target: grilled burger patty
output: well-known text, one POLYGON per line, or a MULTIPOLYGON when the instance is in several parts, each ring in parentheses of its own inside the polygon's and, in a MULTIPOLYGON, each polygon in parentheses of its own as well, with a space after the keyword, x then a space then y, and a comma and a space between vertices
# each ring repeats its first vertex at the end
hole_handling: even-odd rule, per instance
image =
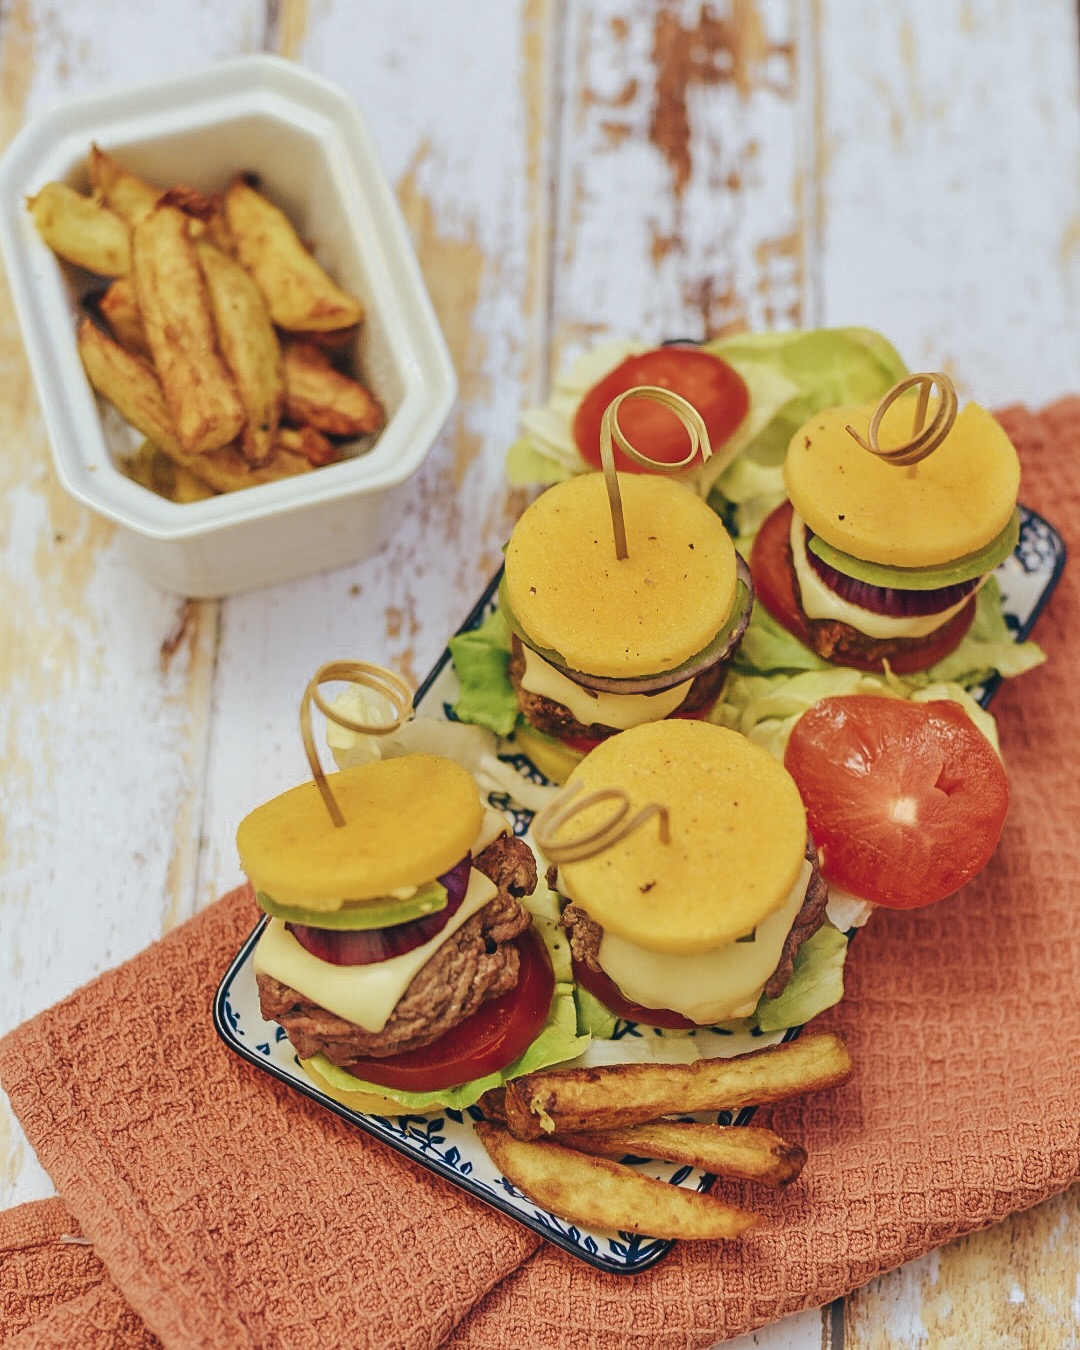
MULTIPOLYGON (((828 886, 820 872, 816 850, 809 836, 805 855, 812 867, 803 903, 787 936, 777 965, 765 986, 765 992, 771 998, 778 997, 791 979, 795 954, 799 947, 824 923, 828 886)), ((562 912, 561 923, 567 929, 573 958, 595 972, 604 973, 598 959, 598 953, 604 930, 582 909, 571 903, 562 912)), ((549 873, 548 881, 550 886, 554 880, 549 873)))
MULTIPOLYGON (((511 657, 508 666, 508 673, 516 694, 519 709, 527 721, 538 730, 553 735, 566 735, 603 739, 615 734, 615 729, 600 723, 584 724, 577 720, 566 706, 547 697, 524 690, 521 685, 525 664, 524 646, 518 636, 512 633, 511 657)), ((719 698, 729 663, 721 657, 714 665, 694 678, 684 699, 670 716, 702 714, 719 698)))
POLYGON ((473 866, 494 881, 499 893, 449 938, 413 978, 381 1032, 371 1032, 328 1011, 274 978, 258 973, 257 980, 263 1018, 281 1024, 300 1058, 307 1059, 320 1052, 342 1068, 361 1057, 385 1057, 426 1046, 473 1014, 486 1001, 509 991, 517 984, 520 955, 511 941, 529 927, 530 917, 517 896, 531 893, 536 883, 536 861, 527 844, 511 835, 502 835, 473 859, 473 866))

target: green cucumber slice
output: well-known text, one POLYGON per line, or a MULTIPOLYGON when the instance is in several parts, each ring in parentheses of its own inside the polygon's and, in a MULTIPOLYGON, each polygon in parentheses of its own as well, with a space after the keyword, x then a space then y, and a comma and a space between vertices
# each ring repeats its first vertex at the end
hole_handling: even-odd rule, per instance
POLYGON ((416 894, 406 899, 390 896, 361 901, 344 901, 340 908, 332 911, 317 910, 281 904, 263 891, 256 891, 257 903, 270 915, 286 921, 319 928, 338 930, 369 930, 383 928, 420 918, 446 908, 448 900, 447 890, 439 881, 432 881, 420 887, 416 894))
POLYGON ((879 587, 912 590, 934 590, 973 579, 993 570, 1015 550, 1019 536, 1019 511, 1015 510, 1006 527, 984 547, 944 565, 924 568, 906 568, 862 560, 836 549, 816 534, 808 540, 808 549, 829 566, 853 578, 879 587))

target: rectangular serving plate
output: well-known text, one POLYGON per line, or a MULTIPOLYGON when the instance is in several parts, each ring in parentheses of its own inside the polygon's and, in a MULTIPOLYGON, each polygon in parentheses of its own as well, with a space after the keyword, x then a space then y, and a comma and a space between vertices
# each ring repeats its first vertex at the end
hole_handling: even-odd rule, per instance
MULTIPOLYGON (((633 1233, 585 1228, 565 1221, 534 1204, 500 1174, 475 1135, 472 1122, 483 1118, 480 1109, 442 1110, 430 1114, 383 1117, 355 1112, 329 1098, 305 1075, 282 1028, 262 1019, 251 956, 266 920, 259 923, 230 966, 219 987, 213 1007, 214 1026, 227 1046, 241 1057, 470 1194, 500 1210, 544 1238, 596 1268, 615 1274, 637 1274, 658 1262, 675 1243, 633 1233)), ((1026 640, 1058 581, 1065 563, 1065 546, 1059 534, 1044 518, 1022 506, 1020 534, 1016 550, 996 571, 1008 625, 1017 642, 1026 640)), ((448 649, 416 692, 415 705, 418 715, 451 720, 459 689, 448 649)), ((770 1035, 733 1034, 707 1029, 692 1033, 709 1055, 732 1056, 798 1035, 798 1028, 770 1035)), ((695 1168, 635 1160, 631 1166, 668 1183, 707 1192, 716 1178, 695 1168)), ((488 794, 490 804, 510 817, 516 835, 526 834, 533 814, 505 793, 488 794)), ((495 575, 459 631, 476 628, 495 606, 499 577, 495 575)), ((542 784, 548 781, 523 754, 500 754, 526 781, 542 784)), ((619 1022, 615 1041, 668 1035, 661 1030, 619 1022)), ((724 1112, 715 1118, 721 1124, 745 1124, 755 1113, 751 1107, 736 1113, 724 1112)), ((996 679, 973 693, 985 707, 991 700, 999 683, 996 679)))

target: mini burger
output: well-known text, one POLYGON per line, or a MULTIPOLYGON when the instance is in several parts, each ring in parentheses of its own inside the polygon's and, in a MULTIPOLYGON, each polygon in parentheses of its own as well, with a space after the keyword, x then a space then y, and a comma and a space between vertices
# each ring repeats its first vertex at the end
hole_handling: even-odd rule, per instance
MULTIPOLYGON (((885 661, 897 673, 925 670, 958 647, 973 620, 976 594, 990 572, 1014 550, 1018 536, 1019 464, 1014 446, 992 415, 973 402, 959 412, 943 440, 920 462, 898 465, 865 447, 874 407, 831 409, 812 418, 793 436, 783 470, 788 501, 766 519, 755 540, 750 560, 757 596, 774 619, 827 661, 868 670, 881 670, 885 661)), ((882 450, 901 445, 912 435, 912 400, 898 399, 875 429, 882 450)))
POLYGON ((676 481, 647 473, 619 476, 628 556, 619 559, 613 545, 611 508, 602 473, 578 475, 545 491, 522 513, 506 548, 500 603, 511 631, 510 675, 521 716, 516 738, 539 769, 554 781, 561 782, 585 753, 618 732, 659 719, 705 717, 719 697, 729 659, 748 622, 752 601, 751 577, 718 516, 692 490, 676 481))
POLYGON ((582 801, 581 810, 553 825, 547 837, 554 859, 559 840, 587 839, 612 819, 611 791, 625 792, 631 812, 655 803, 667 809, 666 833, 651 819, 589 856, 550 867, 547 880, 564 900, 561 922, 569 932, 575 979, 614 1016, 663 1027, 687 1029, 746 1020, 766 1030, 800 1024, 839 998, 845 938, 824 919, 828 888, 820 875, 803 804, 793 779, 767 751, 735 732, 706 722, 668 721, 638 726, 604 742, 580 762, 566 783, 582 801))
POLYGON ((535 859, 529 846, 514 837, 501 814, 483 806, 471 775, 455 763, 435 756, 416 754, 364 764, 324 778, 345 823, 336 826, 315 782, 304 783, 258 808, 241 822, 236 836, 241 863, 268 918, 253 957, 263 1017, 281 1025, 305 1070, 323 1092, 357 1110, 382 1114, 466 1104, 502 1081, 501 1073, 543 1042, 538 1058, 546 1064, 575 1053, 573 1008, 568 997, 569 1045, 565 1054, 552 964, 522 902, 536 887, 535 859))

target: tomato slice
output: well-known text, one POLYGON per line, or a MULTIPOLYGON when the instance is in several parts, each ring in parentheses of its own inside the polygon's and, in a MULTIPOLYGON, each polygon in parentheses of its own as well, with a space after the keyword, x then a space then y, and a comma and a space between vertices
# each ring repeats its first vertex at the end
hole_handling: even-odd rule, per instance
MULTIPOLYGON (((749 561, 756 599, 777 622, 806 646, 813 649, 810 624, 797 598, 793 568, 790 559, 790 532, 793 509, 790 502, 784 502, 766 517, 754 540, 749 561)), ((955 649, 972 624, 975 608, 972 601, 934 632, 911 642, 908 648, 898 644, 889 651, 888 662, 894 672, 900 674, 928 669, 955 649)), ((849 653, 833 654, 832 664, 881 673, 884 659, 871 650, 865 654, 849 653)))
POLYGON ((790 533, 793 511, 790 502, 785 501, 768 515, 760 527, 753 543, 749 561, 755 597, 776 621, 806 645, 810 643, 808 622, 797 598, 793 569, 790 563, 790 533))
POLYGON ((992 746, 959 705, 947 700, 918 703, 886 697, 855 695, 824 698, 802 715, 792 730, 783 760, 805 799, 810 831, 821 853, 822 875, 856 895, 894 909, 918 908, 952 895, 984 868, 996 849, 1007 811, 1010 792, 1003 764, 992 746))
MULTIPOLYGON (((616 396, 636 386, 653 385, 676 392, 688 400, 703 417, 714 450, 725 442, 742 423, 749 409, 749 392, 740 375, 725 361, 695 346, 674 344, 626 358, 586 393, 574 416, 573 438, 585 461, 595 468, 600 468, 600 427, 604 411, 616 396)), ((686 431, 674 413, 653 401, 632 398, 619 409, 619 424, 633 448, 662 463, 678 463, 690 449, 686 431)), ((649 471, 615 448, 615 468, 626 473, 649 471)))
POLYGON ((347 1071, 362 1080, 382 1086, 419 1092, 455 1086, 497 1071, 516 1060, 536 1037, 547 1018, 554 994, 554 975, 543 941, 531 928, 515 941, 520 957, 519 979, 513 990, 485 1003, 470 1017, 427 1046, 385 1058, 361 1058, 347 1066, 347 1071))
POLYGON ((632 1003, 623 996, 614 982, 605 973, 595 971, 575 959, 572 963, 574 979, 617 1016, 625 1020, 670 1029, 686 1030, 695 1028, 697 1024, 674 1010, 649 1008, 632 1003))

